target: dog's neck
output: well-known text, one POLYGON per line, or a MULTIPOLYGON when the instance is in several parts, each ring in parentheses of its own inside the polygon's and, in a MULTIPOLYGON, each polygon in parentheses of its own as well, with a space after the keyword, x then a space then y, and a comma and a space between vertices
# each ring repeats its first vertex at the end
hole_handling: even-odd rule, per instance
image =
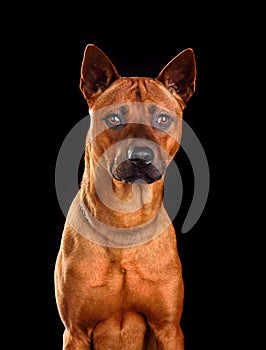
POLYGON ((131 184, 123 183, 112 178, 103 168, 97 178, 97 180, 94 172, 90 171, 91 167, 86 166, 82 180, 80 193, 82 201, 91 215, 99 221, 106 225, 114 227, 123 228, 136 227, 150 221, 160 209, 163 203, 163 186, 164 188, 163 178, 151 184, 139 184, 141 183, 131 184))
MULTIPOLYGON (((113 221, 108 221, 109 225, 102 222, 93 215, 84 202, 82 198, 82 193, 84 194, 83 190, 80 190, 74 199, 69 210, 66 220, 68 227, 72 227, 75 231, 88 240, 101 246, 117 248, 127 248, 142 245, 154 239, 167 230, 172 224, 172 223, 163 205, 160 208, 149 221, 144 222, 134 226, 132 225, 123 225, 129 227, 118 227, 117 222, 113 221)), ((135 219, 135 223, 140 221, 135 219)))

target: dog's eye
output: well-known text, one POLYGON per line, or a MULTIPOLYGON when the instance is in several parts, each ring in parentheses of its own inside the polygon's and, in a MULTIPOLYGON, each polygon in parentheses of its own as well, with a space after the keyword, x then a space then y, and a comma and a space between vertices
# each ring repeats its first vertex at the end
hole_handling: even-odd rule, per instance
POLYGON ((160 127, 165 129, 169 127, 172 121, 172 120, 168 115, 164 114, 160 114, 157 118, 156 120, 156 124, 160 127))
POLYGON ((122 124, 121 121, 120 117, 118 115, 114 114, 110 115, 108 115, 105 119, 106 124, 111 128, 114 128, 122 124))

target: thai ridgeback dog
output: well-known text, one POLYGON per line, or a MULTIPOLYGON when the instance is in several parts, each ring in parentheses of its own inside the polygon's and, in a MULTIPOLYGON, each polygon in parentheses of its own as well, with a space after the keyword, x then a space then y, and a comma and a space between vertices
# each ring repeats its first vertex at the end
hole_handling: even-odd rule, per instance
POLYGON ((181 264, 178 252, 175 230, 163 204, 165 170, 179 149, 182 130, 182 115, 186 104, 195 91, 196 67, 194 52, 190 47, 181 52, 164 67, 156 78, 142 77, 121 77, 108 57, 96 46, 89 44, 85 50, 81 68, 80 88, 89 106, 90 125, 85 143, 84 171, 79 191, 71 206, 66 220, 55 268, 55 290, 57 306, 64 326, 63 350, 140 350, 145 349, 184 350, 184 339, 180 325, 184 293, 181 264))

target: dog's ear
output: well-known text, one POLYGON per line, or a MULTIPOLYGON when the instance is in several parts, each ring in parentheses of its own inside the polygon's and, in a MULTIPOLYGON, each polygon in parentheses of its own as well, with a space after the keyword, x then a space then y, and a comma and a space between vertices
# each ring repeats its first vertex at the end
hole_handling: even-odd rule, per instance
POLYGON ((86 100, 90 103, 94 101, 96 97, 100 95, 112 82, 120 77, 116 69, 108 57, 98 48, 92 44, 88 44, 85 49, 81 69, 80 88, 86 100))
POLYGON ((178 98, 177 94, 180 96, 185 105, 193 94, 195 90, 196 72, 196 64, 195 59, 194 52, 190 47, 180 53, 169 62, 162 70, 157 77, 158 80, 162 82, 175 97, 178 98))

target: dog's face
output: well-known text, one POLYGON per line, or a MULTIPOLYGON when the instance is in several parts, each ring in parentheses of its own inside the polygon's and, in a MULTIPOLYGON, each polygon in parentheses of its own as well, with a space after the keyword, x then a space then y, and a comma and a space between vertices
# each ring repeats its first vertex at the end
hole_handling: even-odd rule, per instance
POLYGON ((195 76, 196 72, 193 51, 189 49, 180 54, 163 69, 156 79, 141 77, 121 78, 108 58, 98 49, 92 45, 88 45, 84 57, 81 73, 81 89, 88 103, 91 119, 90 129, 88 135, 86 152, 87 162, 92 162, 99 167, 104 168, 115 181, 131 184, 137 182, 152 183, 162 178, 170 161, 174 156, 179 148, 182 131, 182 115, 185 104, 193 93, 195 86, 195 76))
POLYGON ((88 141, 90 151, 88 155, 90 158, 92 153, 95 161, 105 167, 114 179, 125 183, 144 182, 149 184, 162 178, 170 161, 178 150, 182 127, 182 111, 179 107, 178 114, 153 103, 131 102, 126 103, 117 103, 100 109, 96 111, 91 112, 91 124, 88 141))

